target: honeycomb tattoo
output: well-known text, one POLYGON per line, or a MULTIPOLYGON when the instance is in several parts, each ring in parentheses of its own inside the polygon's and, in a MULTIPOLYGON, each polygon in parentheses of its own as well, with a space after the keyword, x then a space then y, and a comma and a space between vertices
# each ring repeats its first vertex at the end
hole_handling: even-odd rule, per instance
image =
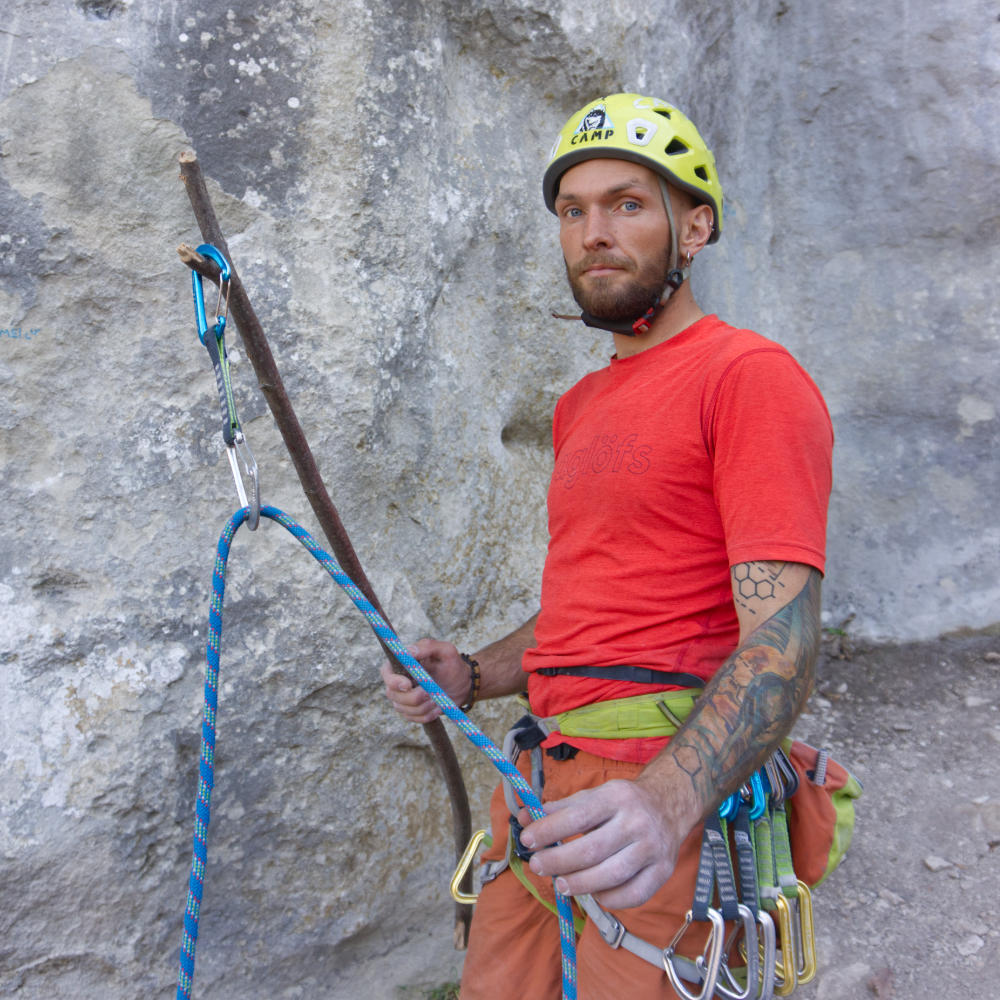
POLYGON ((735 565, 732 571, 736 602, 754 614, 758 613, 754 603, 767 601, 777 596, 785 586, 780 577, 785 567, 784 563, 751 562, 735 565))

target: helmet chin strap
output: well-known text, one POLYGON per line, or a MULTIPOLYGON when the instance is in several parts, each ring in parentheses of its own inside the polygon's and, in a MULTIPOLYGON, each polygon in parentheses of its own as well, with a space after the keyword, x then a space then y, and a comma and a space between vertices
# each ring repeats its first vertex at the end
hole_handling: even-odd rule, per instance
POLYGON ((595 316, 584 310, 580 318, 587 326, 630 336, 638 336, 647 332, 655 318, 662 310, 673 293, 690 277, 690 260, 687 266, 680 268, 677 234, 668 186, 663 176, 658 176, 670 232, 670 249, 669 266, 666 283, 656 303, 634 321, 605 319, 595 316))

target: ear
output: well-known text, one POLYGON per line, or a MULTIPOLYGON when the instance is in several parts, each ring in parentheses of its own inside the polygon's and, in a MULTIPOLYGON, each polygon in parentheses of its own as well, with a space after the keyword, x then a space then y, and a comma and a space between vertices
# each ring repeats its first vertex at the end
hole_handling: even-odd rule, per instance
POLYGON ((682 258, 689 254, 693 257, 706 245, 712 234, 714 217, 711 207, 703 203, 699 203, 687 209, 680 222, 678 248, 682 258))

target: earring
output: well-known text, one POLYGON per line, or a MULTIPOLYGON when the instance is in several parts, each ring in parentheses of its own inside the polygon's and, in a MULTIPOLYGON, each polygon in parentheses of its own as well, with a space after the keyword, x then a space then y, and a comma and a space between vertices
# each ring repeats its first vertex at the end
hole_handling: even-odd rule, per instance
POLYGON ((691 253, 687 252, 686 258, 686 262, 685 267, 690 268, 693 261, 693 257, 691 253))

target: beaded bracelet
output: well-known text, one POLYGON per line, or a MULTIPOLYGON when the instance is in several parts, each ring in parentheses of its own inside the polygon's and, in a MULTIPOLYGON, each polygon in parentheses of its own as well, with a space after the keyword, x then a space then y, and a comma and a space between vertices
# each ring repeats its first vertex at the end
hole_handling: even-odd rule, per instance
POLYGON ((476 702, 478 698, 480 688, 481 678, 480 666, 477 660, 473 659, 470 655, 464 653, 460 653, 460 658, 470 667, 471 683, 470 692, 466 702, 459 706, 460 710, 464 712, 468 712, 476 702))

